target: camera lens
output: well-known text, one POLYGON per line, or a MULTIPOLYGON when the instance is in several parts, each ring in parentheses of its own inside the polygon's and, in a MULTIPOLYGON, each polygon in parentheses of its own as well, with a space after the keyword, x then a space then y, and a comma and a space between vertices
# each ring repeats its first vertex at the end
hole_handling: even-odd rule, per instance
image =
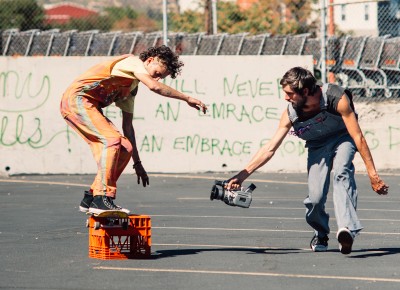
POLYGON ((212 188, 210 196, 210 200, 218 199, 218 193, 219 191, 216 185, 215 184, 212 188))
POLYGON ((217 185, 214 185, 212 188, 210 196, 210 200, 215 200, 213 199, 219 200, 223 200, 224 196, 224 191, 222 187, 221 190, 219 190, 217 185))

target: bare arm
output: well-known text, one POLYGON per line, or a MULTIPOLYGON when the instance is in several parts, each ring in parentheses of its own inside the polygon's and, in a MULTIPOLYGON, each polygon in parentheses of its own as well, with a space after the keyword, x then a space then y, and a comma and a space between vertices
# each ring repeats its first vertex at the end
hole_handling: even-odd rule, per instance
POLYGON ((227 189, 235 189, 239 188, 244 180, 248 178, 251 174, 264 165, 272 158, 286 136, 292 125, 289 119, 286 109, 282 114, 278 128, 271 140, 262 147, 259 150, 253 157, 246 167, 228 181, 227 189))
POLYGON ((184 94, 154 79, 150 76, 145 74, 136 74, 135 76, 145 85, 152 91, 160 95, 167 97, 184 101, 188 102, 188 105, 199 110, 201 109, 206 114, 207 107, 199 100, 184 94))
POLYGON ((140 160, 139 153, 137 147, 134 128, 132 123, 133 119, 133 114, 122 111, 122 127, 124 135, 130 142, 133 148, 132 154, 132 158, 134 163, 134 167, 137 177, 137 181, 139 185, 141 180, 143 185, 145 188, 149 183, 149 179, 147 174, 140 160))
POLYGON ((343 95, 341 99, 338 103, 337 111, 342 115, 343 120, 350 135, 354 141, 357 148, 363 160, 366 167, 367 172, 371 182, 372 189, 379 194, 384 194, 384 195, 388 193, 388 186, 384 182, 379 176, 376 170, 371 152, 364 136, 359 125, 358 121, 354 112, 350 106, 350 102, 347 96, 343 95))

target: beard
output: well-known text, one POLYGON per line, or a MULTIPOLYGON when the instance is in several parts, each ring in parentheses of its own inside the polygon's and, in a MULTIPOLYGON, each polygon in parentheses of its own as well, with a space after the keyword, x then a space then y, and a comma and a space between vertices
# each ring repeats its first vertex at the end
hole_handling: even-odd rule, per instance
POLYGON ((305 106, 307 100, 306 96, 301 95, 301 98, 295 103, 293 103, 293 107, 299 117, 303 115, 303 110, 305 106))

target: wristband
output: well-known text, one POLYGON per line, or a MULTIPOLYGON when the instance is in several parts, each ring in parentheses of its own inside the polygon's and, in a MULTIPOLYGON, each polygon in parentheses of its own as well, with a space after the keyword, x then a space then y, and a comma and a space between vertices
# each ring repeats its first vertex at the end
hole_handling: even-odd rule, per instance
POLYGON ((133 164, 133 169, 135 169, 139 164, 140 166, 141 162, 140 160, 138 161, 137 162, 133 164))

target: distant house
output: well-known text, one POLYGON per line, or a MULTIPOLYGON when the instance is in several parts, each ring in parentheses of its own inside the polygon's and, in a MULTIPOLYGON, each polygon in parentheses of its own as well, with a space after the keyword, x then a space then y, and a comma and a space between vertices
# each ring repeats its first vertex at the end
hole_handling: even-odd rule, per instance
POLYGON ((63 3, 44 5, 45 13, 45 20, 46 24, 64 24, 68 22, 72 19, 87 18, 87 17, 96 16, 100 14, 96 11, 92 10, 80 5, 68 2, 61 2, 63 3))
POLYGON ((260 1, 256 0, 237 0, 236 2, 238 6, 239 6, 241 10, 246 10, 250 8, 251 8, 252 5, 257 3, 260 1))
POLYGON ((334 15, 334 21, 338 29, 347 33, 351 32, 356 36, 366 35, 375 36, 380 36, 388 34, 392 36, 399 36, 400 30, 399 31, 400 21, 400 0, 380 1, 382 2, 372 1, 364 1, 364 2, 353 0, 352 1, 346 0, 335 0, 334 15))

